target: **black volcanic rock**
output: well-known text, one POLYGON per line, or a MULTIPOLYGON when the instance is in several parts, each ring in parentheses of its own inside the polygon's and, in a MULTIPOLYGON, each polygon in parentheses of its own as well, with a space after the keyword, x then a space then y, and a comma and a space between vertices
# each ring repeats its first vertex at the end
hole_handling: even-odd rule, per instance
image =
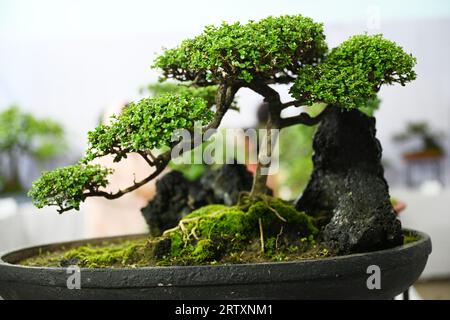
POLYGON ((150 228, 151 235, 160 235, 162 231, 176 226, 179 220, 185 215, 197 208, 207 204, 210 198, 202 189, 198 183, 192 182, 185 178, 181 172, 177 171, 171 171, 156 182, 156 195, 141 211, 146 221, 150 228))
POLYGON ((146 221, 150 228, 150 233, 155 236, 160 235, 163 231, 176 226, 182 217, 196 209, 209 204, 221 204, 232 205, 237 203, 239 193, 243 191, 251 191, 253 176, 246 168, 243 164, 226 164, 218 169, 208 169, 206 173, 197 181, 190 181, 184 177, 182 173, 177 171, 172 171, 168 173, 156 182, 156 196, 141 211, 146 221))
POLYGON ((357 110, 343 111, 339 107, 332 106, 330 111, 320 123, 313 142, 314 153, 313 158, 314 168, 309 182, 305 190, 296 202, 296 208, 319 218, 324 229, 323 234, 325 240, 341 253, 362 252, 388 248, 402 244, 401 224, 397 219, 390 201, 388 186, 384 177, 384 172, 381 162, 381 146, 375 135, 375 119, 367 116, 357 110))
POLYGON ((203 189, 207 190, 213 194, 215 203, 222 203, 226 205, 233 205, 237 203, 240 191, 250 191, 252 186, 253 176, 246 168, 243 164, 226 164, 219 168, 219 169, 207 171, 201 178, 200 183, 203 189))

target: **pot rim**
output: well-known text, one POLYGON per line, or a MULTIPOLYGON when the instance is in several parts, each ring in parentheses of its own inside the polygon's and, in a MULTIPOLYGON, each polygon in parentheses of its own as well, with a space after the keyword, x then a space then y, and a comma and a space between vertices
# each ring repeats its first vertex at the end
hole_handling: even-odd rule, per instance
MULTIPOLYGON (((211 268, 227 266, 263 265, 293 264, 297 263, 333 260, 333 261, 359 257, 376 255, 391 251, 395 251, 404 250, 414 246, 423 245, 429 243, 429 248, 428 253, 431 253, 431 240, 428 234, 413 229, 403 228, 402 232, 408 232, 420 237, 420 239, 411 243, 401 245, 392 248, 368 252, 356 253, 345 255, 329 257, 284 261, 265 262, 249 263, 208 265, 171 266, 150 266, 131 268, 133 267, 119 268, 115 267, 105 268, 79 268, 83 271, 108 270, 129 270, 152 269, 173 269, 194 267, 197 268, 211 268)), ((120 241, 121 239, 125 240, 139 238, 149 234, 144 233, 140 234, 132 234, 107 237, 99 237, 60 242, 50 243, 21 248, 0 252, 0 266, 5 265, 18 268, 31 269, 64 270, 68 267, 55 267, 27 266, 8 262, 4 259, 12 255, 18 254, 24 251, 29 251, 44 250, 51 247, 57 248, 67 245, 75 246, 80 245, 87 244, 91 242, 99 242, 111 240, 115 240, 120 241)))
MULTIPOLYGON (((361 253, 337 257, 280 262, 213 265, 124 268, 80 268, 81 290, 67 291, 69 278, 68 269, 63 267, 31 267, 12 264, 4 261, 14 255, 16 259, 21 255, 34 253, 44 246, 37 246, 9 252, 0 256, 0 294, 4 294, 8 297, 20 297, 23 293, 40 292, 54 298, 75 297, 86 297, 97 298, 105 296, 118 298, 118 294, 123 297, 136 296, 142 298, 158 299, 162 297, 173 299, 185 297, 197 298, 203 294, 206 299, 214 299, 215 295, 236 298, 242 297, 265 296, 269 291, 278 290, 274 298, 289 292, 291 298, 301 296, 303 291, 312 293, 312 297, 317 297, 317 287, 331 297, 344 297, 350 286, 353 293, 350 297, 390 298, 405 290, 419 277, 425 266, 431 249, 431 240, 427 234, 409 229, 404 230, 420 237, 418 241, 388 249, 366 253, 361 253), (384 289, 376 292, 367 291, 368 266, 379 265, 384 289)), ((60 243, 47 246, 49 248, 70 244, 75 245, 92 241, 103 241, 110 237, 60 243)), ((128 239, 138 237, 143 235, 129 235, 128 239)), ((113 238, 126 238, 126 235, 113 238)), ((33 293, 33 297, 40 295, 33 293)))

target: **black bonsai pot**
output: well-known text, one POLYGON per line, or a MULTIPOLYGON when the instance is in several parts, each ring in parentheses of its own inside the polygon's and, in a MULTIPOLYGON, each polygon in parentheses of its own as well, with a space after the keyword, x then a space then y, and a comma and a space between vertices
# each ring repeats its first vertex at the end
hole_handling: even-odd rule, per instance
POLYGON ((67 282, 69 275, 66 268, 28 267, 14 264, 25 258, 38 254, 40 250, 52 250, 63 247, 68 248, 88 243, 97 243, 107 240, 129 239, 137 236, 106 238, 62 243, 28 248, 7 253, 0 257, 0 296, 6 299, 389 299, 405 291, 418 279, 424 268, 431 250, 431 242, 429 236, 423 233, 409 230, 410 233, 419 237, 417 241, 387 250, 321 259, 285 262, 208 266, 186 266, 137 268, 81 269, 81 289, 68 289, 67 282), (372 273, 367 270, 370 265, 380 266, 380 289, 368 289, 367 282, 372 273))

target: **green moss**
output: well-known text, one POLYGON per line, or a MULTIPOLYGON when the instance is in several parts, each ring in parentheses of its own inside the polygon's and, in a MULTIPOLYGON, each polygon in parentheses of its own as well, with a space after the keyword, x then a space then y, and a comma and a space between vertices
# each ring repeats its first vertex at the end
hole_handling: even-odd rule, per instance
POLYGON ((41 252, 37 255, 19 262, 18 264, 29 266, 44 267, 58 267, 72 265, 89 268, 130 268, 152 266, 189 265, 190 264, 208 264, 208 265, 236 263, 251 263, 277 261, 291 261, 305 259, 313 259, 331 256, 335 254, 319 244, 306 246, 297 244, 288 246, 280 243, 279 248, 272 251, 261 254, 260 249, 260 245, 258 241, 251 241, 240 251, 233 251, 221 257, 217 256, 216 247, 211 240, 202 240, 195 246, 191 245, 187 246, 186 252, 193 252, 191 257, 181 254, 176 257, 169 257, 155 258, 152 254, 152 244, 156 244, 155 240, 149 239, 144 239, 148 244, 144 246, 142 240, 132 240, 121 243, 104 243, 100 245, 93 246, 84 246, 67 250, 63 248, 59 250, 48 252, 41 252), (111 247, 129 247, 130 243, 135 243, 138 248, 135 252, 132 259, 123 258, 120 254, 120 250, 110 251, 111 247), (72 259, 66 259, 70 251, 72 259), (109 256, 102 253, 102 251, 109 252, 109 256), (96 250, 86 250, 86 247, 96 250))
POLYGON ((280 221, 280 217, 286 220, 287 226, 297 228, 300 233, 306 236, 315 235, 318 233, 318 229, 313 218, 302 212, 297 211, 293 205, 286 201, 276 198, 265 197, 265 201, 260 201, 251 206, 249 210, 250 215, 253 210, 254 212, 254 217, 263 218, 263 222, 269 224, 280 221))
MULTIPOLYGON (((296 233, 288 232, 279 233, 275 235, 269 233, 264 236, 264 252, 261 251, 261 244, 257 226, 252 236, 244 236, 234 237, 235 244, 227 247, 227 241, 223 241, 219 238, 208 239, 204 238, 186 240, 181 232, 176 230, 171 232, 170 237, 167 235, 162 238, 143 238, 112 243, 106 242, 95 245, 86 245, 68 249, 61 248, 60 250, 49 252, 41 252, 37 255, 18 263, 29 266, 36 266, 57 267, 71 265, 90 268, 159 266, 203 264, 213 265, 217 264, 289 261, 308 259, 316 259, 326 257, 335 256, 336 252, 332 251, 321 243, 313 233, 306 236, 300 236, 296 233), (157 258, 154 253, 156 246, 164 241, 169 239, 166 254, 157 258)), ((211 219, 211 214, 221 218, 224 212, 218 213, 217 209, 235 211, 236 215, 249 215, 249 212, 240 211, 234 207, 229 208, 225 206, 207 206, 184 219, 202 216, 207 219, 211 219)), ((409 232, 404 232, 404 245, 420 240, 419 236, 409 232)))
POLYGON ((302 212, 298 212, 289 202, 265 196, 256 201, 247 202, 245 206, 235 206, 229 207, 222 205, 209 205, 195 211, 183 218, 177 227, 165 232, 164 237, 169 238, 171 242, 170 250, 165 256, 164 264, 187 264, 203 262, 211 262, 226 256, 230 256, 247 249, 251 243, 259 243, 261 252, 265 252, 268 257, 278 254, 287 248, 283 243, 290 241, 298 242, 303 247, 313 243, 318 230, 313 219, 302 212), (309 244, 302 243, 301 238, 308 238, 309 244))
POLYGON ((240 240, 244 240, 243 234, 250 232, 245 213, 235 207, 229 207, 222 205, 211 205, 199 209, 193 212, 182 219, 177 227, 166 232, 163 238, 169 238, 171 242, 170 248, 163 260, 162 264, 184 264, 201 263, 207 261, 213 261, 218 256, 218 252, 228 250, 225 248, 239 246, 240 240))
POLYGON ((150 253, 147 249, 147 241, 145 240, 133 241, 127 241, 117 244, 110 244, 106 246, 94 246, 88 245, 75 248, 65 253, 63 259, 81 267, 94 268, 101 268, 119 265, 130 265, 128 266, 147 264, 150 253))
POLYGON ((280 262, 285 260, 286 258, 286 254, 282 252, 281 252, 279 253, 278 253, 272 256, 272 260, 275 261, 280 261, 280 262))
POLYGON ((63 247, 61 250, 51 251, 45 251, 39 250, 39 253, 36 255, 23 260, 19 262, 19 264, 29 266, 33 266, 38 267, 42 266, 49 267, 60 267, 61 265, 61 260, 63 259, 64 249, 63 247))
POLYGON ((230 208, 227 206, 219 204, 211 204, 213 205, 208 205, 198 209, 185 216, 184 219, 185 220, 196 217, 203 216, 220 213, 222 211, 228 211, 230 208))
POLYGON ((244 201, 245 205, 228 207, 224 205, 209 205, 195 211, 183 218, 175 228, 168 230, 160 238, 129 240, 118 243, 104 243, 97 245, 86 245, 50 253, 43 253, 22 263, 29 265, 48 265, 55 266, 76 265, 89 268, 120 267, 136 267, 154 265, 179 265, 283 261, 326 256, 334 254, 316 242, 318 231, 313 218, 296 210, 289 202, 265 196, 253 201, 244 201))
POLYGON ((403 237, 403 243, 404 245, 412 243, 417 241, 420 240, 420 237, 415 234, 410 233, 408 232, 404 232, 403 237))
POLYGON ((277 241, 278 242, 276 237, 272 237, 268 239, 267 240, 265 243, 265 252, 270 258, 276 252, 278 245, 277 241))
POLYGON ((217 212, 209 216, 206 216, 198 221, 198 224, 194 222, 194 226, 198 225, 199 236, 208 238, 208 239, 220 237, 221 238, 225 237, 231 240, 235 238, 240 239, 246 234, 252 233, 250 217, 242 211, 236 208, 232 207, 231 208, 217 212))
POLYGON ((213 261, 217 255, 217 249, 214 244, 210 239, 205 239, 198 241, 192 253, 192 258, 197 262, 201 263, 207 261, 213 261))
POLYGON ((176 257, 181 256, 185 247, 182 234, 180 233, 175 233, 170 237, 171 243, 170 252, 171 256, 176 257))

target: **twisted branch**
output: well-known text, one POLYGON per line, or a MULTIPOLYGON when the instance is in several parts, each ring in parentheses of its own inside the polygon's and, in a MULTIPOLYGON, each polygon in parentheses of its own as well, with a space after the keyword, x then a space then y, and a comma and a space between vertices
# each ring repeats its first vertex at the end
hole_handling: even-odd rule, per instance
MULTIPOLYGON (((171 151, 182 142, 175 142, 168 151, 165 152, 156 157, 149 151, 141 151, 137 152, 151 167, 155 167, 155 171, 145 178, 137 182, 135 181, 131 186, 113 193, 95 189, 88 189, 83 195, 83 201, 89 197, 103 197, 110 200, 118 198, 139 188, 155 178, 166 168, 171 159, 171 151)), ((227 83, 222 83, 219 87, 216 98, 216 112, 212 121, 202 129, 203 136, 207 139, 213 134, 213 130, 218 128, 225 114, 228 110, 234 100, 235 95, 239 88, 237 85, 230 85, 227 83)), ((181 148, 181 154, 198 146, 202 143, 202 139, 195 139, 195 135, 187 144, 187 148, 181 148)), ((74 206, 64 207, 57 205, 60 209, 56 210, 60 213, 74 209, 74 206)))

